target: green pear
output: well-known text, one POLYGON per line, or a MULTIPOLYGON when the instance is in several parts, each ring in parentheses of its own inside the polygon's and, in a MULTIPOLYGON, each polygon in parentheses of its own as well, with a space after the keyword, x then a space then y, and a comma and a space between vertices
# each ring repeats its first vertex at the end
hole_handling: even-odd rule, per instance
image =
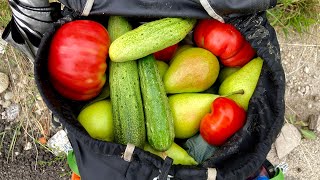
POLYGON ((176 164, 187 165, 196 165, 198 164, 184 149, 175 143, 172 143, 171 147, 167 150, 163 152, 158 151, 153 149, 147 142, 144 147, 144 150, 159 156, 163 159, 165 159, 167 155, 168 156, 173 159, 173 164, 178 165, 176 164))
POLYGON ((169 62, 169 65, 173 64, 172 63, 173 58, 179 54, 183 51, 193 47, 193 46, 189 44, 184 44, 186 45, 179 46, 178 48, 169 62))
POLYGON ((248 109, 248 107, 249 101, 255 89, 259 79, 263 63, 262 59, 258 57, 252 60, 244 66, 241 69, 227 77, 220 86, 219 90, 219 94, 222 95, 228 95, 228 99, 229 98, 233 100, 240 106, 246 110, 248 109), (245 92, 242 94, 237 94, 229 95, 239 90, 243 90, 245 92))
POLYGON ((172 62, 163 79, 165 88, 167 93, 172 94, 176 93, 193 92, 200 92, 205 90, 209 88, 216 80, 218 76, 220 69, 218 59, 209 51, 205 49, 201 48, 187 48, 187 49, 178 54, 173 58, 172 62))
POLYGON ((82 109, 77 118, 80 123, 85 129, 91 137, 99 140, 108 141, 113 141, 114 139, 113 123, 112 112, 112 108, 111 101, 109 100, 100 100, 102 101, 95 102, 87 106, 83 109, 82 109))
POLYGON ((180 53, 185 50, 193 47, 192 45, 186 44, 187 45, 183 45, 178 48, 175 54, 176 55, 180 53))
POLYGON ((229 76, 234 73, 240 69, 240 67, 225 67, 221 69, 218 77, 218 81, 221 83, 229 76))
POLYGON ((205 115, 211 111, 211 104, 219 95, 210 94, 190 93, 184 93, 180 94, 177 94, 169 96, 169 103, 173 116, 174 120, 175 138, 185 139, 191 137, 196 134, 199 130, 201 120, 205 115))
POLYGON ((170 66, 171 65, 173 61, 172 61, 175 56, 179 54, 183 51, 193 47, 192 45, 187 44, 185 45, 179 46, 175 53, 173 57, 169 62, 170 66))
POLYGON ((164 75, 165 74, 169 67, 169 65, 163 61, 156 60, 156 62, 160 75, 162 79, 164 75))

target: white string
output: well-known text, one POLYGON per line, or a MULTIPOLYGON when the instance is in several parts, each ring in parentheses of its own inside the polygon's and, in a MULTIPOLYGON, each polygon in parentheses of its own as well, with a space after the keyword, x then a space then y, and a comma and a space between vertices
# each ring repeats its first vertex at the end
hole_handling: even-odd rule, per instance
POLYGON ((211 6, 208 0, 200 0, 201 5, 202 5, 209 15, 213 18, 219 21, 224 23, 224 19, 216 13, 212 7, 211 6))
POLYGON ((94 3, 94 0, 87 0, 84 8, 82 14, 82 16, 88 16, 91 10, 94 3))

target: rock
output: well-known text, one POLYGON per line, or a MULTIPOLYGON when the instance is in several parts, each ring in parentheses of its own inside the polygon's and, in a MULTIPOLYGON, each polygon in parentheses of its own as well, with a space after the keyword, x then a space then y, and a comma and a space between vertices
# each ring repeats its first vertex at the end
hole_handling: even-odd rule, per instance
POLYGON ((317 115, 313 114, 308 117, 309 122, 309 126, 308 126, 310 130, 315 130, 319 132, 320 132, 320 115, 317 115))
POLYGON ((40 94, 37 94, 36 97, 37 100, 42 101, 42 98, 40 94))
POLYGON ((13 74, 11 75, 12 79, 16 79, 15 80, 18 78, 17 74, 13 74))
POLYGON ((0 94, 4 92, 8 87, 9 85, 9 77, 4 73, 0 72, 0 94))
POLYGON ((31 142, 27 142, 24 148, 25 151, 32 149, 32 145, 31 142))
POLYGON ((307 75, 310 71, 309 70, 309 67, 307 65, 304 69, 304 71, 307 75))
POLYGON ((60 130, 48 140, 47 145, 52 151, 56 156, 58 156, 63 153, 68 154, 69 151, 72 150, 72 147, 70 142, 65 131, 64 130, 60 130))
POLYGON ((42 111, 39 109, 34 112, 38 115, 41 115, 42 111))
MULTIPOLYGON (((0 40, 0 55, 4 54, 7 44, 6 40, 5 42, 1 37, 0 40)), ((2 32, 4 31, 0 30, 0 34, 4 33, 2 32)))
POLYGON ((313 97, 313 101, 318 102, 320 101, 320 96, 318 95, 314 95, 313 97))
POLYGON ((305 94, 309 94, 310 90, 310 86, 306 86, 305 89, 305 94))
POLYGON ((313 107, 312 103, 308 103, 308 107, 307 105, 308 109, 311 109, 313 107))
POLYGON ((17 157, 20 153, 21 152, 15 152, 15 154, 17 157))
POLYGON ((7 118, 9 120, 13 120, 19 115, 20 111, 20 105, 18 104, 14 104, 10 105, 6 110, 7 118))
POLYGON ((7 100, 8 101, 5 101, 2 105, 3 108, 8 108, 11 104, 11 102, 7 100))
POLYGON ((7 116, 5 111, 3 112, 1 112, 1 119, 7 119, 7 116))
POLYGON ((25 86, 20 82, 18 82, 17 85, 19 88, 23 88, 25 86))
POLYGON ((276 139, 275 144, 276 149, 279 159, 280 159, 284 158, 287 155, 294 149, 301 144, 301 135, 298 129, 293 125, 291 124, 287 123, 283 126, 278 138, 276 139))
POLYGON ((11 92, 9 91, 5 93, 4 98, 6 100, 11 100, 13 98, 14 94, 11 92))

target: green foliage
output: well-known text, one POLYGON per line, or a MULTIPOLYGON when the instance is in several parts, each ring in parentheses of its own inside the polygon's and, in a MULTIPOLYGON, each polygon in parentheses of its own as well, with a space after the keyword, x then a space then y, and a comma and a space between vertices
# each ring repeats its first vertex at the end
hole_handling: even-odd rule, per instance
POLYGON ((288 123, 289 123, 297 127, 303 137, 304 138, 310 140, 315 140, 317 138, 317 134, 309 129, 308 130, 308 126, 309 124, 304 121, 300 120, 297 120, 297 116, 293 115, 290 116, 286 118, 287 122, 288 123))
POLYGON ((317 137, 317 135, 315 134, 316 133, 307 129, 300 129, 300 131, 304 138, 312 140, 315 140, 317 137))
POLYGON ((8 2, 5 0, 4 1, 0 1, 0 29, 2 29, 7 25, 11 18, 11 12, 9 8, 8 2))
POLYGON ((291 29, 300 33, 307 32, 309 29, 309 27, 317 22, 320 16, 319 9, 320 11, 320 5, 319 0, 278 0, 278 3, 275 8, 271 9, 267 11, 268 17, 271 23, 271 25, 279 27, 283 30, 286 35, 291 29))
POLYGON ((67 156, 64 154, 62 155, 56 156, 50 160, 48 161, 39 160, 38 163, 41 166, 51 166, 56 163, 60 164, 63 163, 61 164, 66 164, 67 160, 67 156))

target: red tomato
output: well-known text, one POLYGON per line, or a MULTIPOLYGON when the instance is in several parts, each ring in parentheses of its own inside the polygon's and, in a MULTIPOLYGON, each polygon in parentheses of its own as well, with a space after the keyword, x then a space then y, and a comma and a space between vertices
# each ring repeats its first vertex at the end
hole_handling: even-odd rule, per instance
POLYGON ((194 40, 198 47, 204 48, 210 51, 215 55, 219 57, 220 61, 223 65, 231 67, 242 66, 248 62, 254 57, 255 53, 251 46, 244 38, 241 34, 233 25, 229 24, 222 23, 213 19, 208 20, 200 20, 198 24, 196 25, 194 33, 194 40))
POLYGON ((246 113, 244 109, 237 105, 233 100, 224 97, 220 97, 215 99, 211 105, 212 112, 204 116, 200 124, 200 133, 203 138, 207 143, 215 146, 219 146, 223 144, 235 133, 245 124, 246 117, 246 113))
POLYGON ((230 67, 234 67, 238 66, 241 67, 243 66, 255 56, 255 52, 253 48, 251 46, 249 42, 245 41, 244 45, 241 48, 238 53, 237 53, 233 56, 229 58, 225 59, 221 58, 220 61, 223 62, 224 65, 230 67))
POLYGON ((106 77, 105 73, 107 66, 106 60, 108 56, 108 51, 110 44, 109 36, 107 30, 100 24, 96 22, 88 20, 77 20, 65 24, 59 28, 55 34, 51 43, 48 62, 48 69, 51 81, 55 89, 64 97, 74 100, 88 100, 98 95, 106 81, 106 77))
POLYGON ((197 46, 203 48, 204 44, 204 38, 206 34, 210 31, 211 31, 211 29, 217 21, 216 21, 212 19, 207 19, 203 20, 199 20, 197 24, 194 31, 194 39, 197 46))
POLYGON ((174 45, 168 47, 164 49, 154 53, 153 56, 154 54, 155 59, 163 61, 170 61, 172 58, 178 47, 178 44, 174 44, 174 45))

